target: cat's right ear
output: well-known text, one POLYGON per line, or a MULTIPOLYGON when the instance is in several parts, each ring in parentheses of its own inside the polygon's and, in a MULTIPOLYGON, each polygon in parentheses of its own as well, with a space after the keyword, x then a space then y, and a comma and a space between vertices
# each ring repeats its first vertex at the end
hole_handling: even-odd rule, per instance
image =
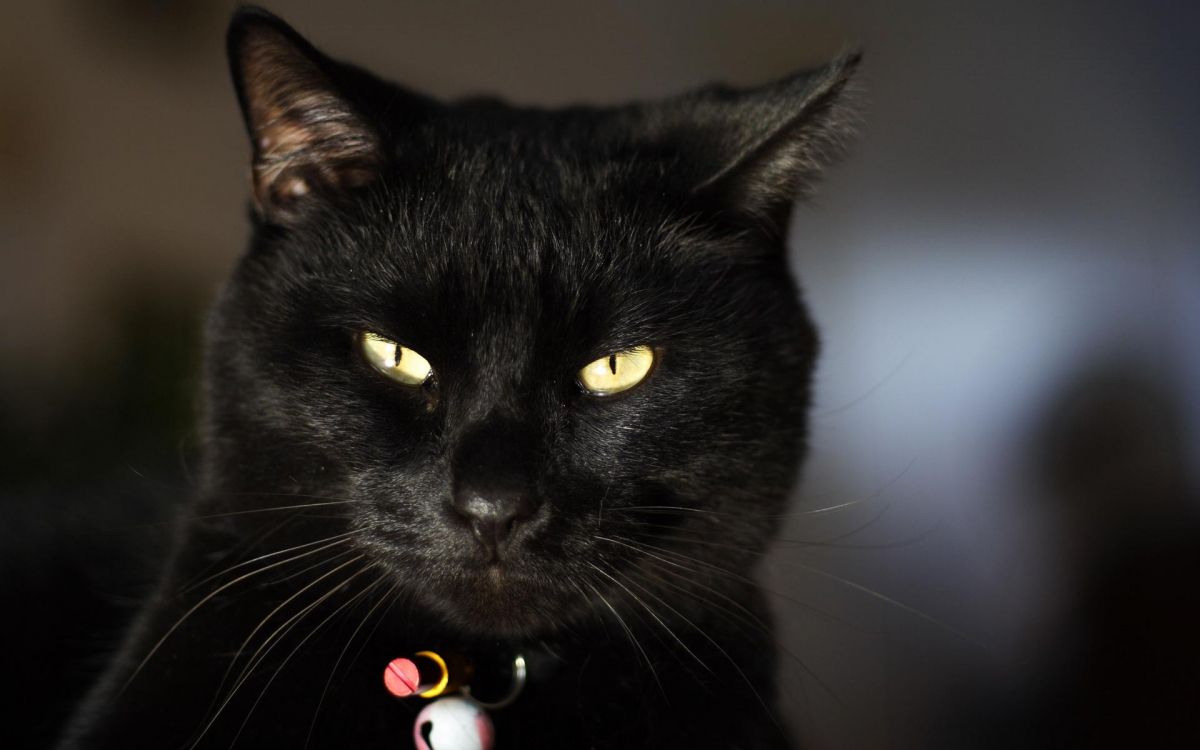
POLYGON ((298 215, 309 202, 329 198, 372 181, 378 175, 383 153, 380 136, 339 87, 339 67, 280 19, 260 8, 244 7, 235 12, 228 29, 227 48, 231 72, 244 119, 252 144, 252 186, 255 207, 261 217, 270 222, 283 223, 298 215))

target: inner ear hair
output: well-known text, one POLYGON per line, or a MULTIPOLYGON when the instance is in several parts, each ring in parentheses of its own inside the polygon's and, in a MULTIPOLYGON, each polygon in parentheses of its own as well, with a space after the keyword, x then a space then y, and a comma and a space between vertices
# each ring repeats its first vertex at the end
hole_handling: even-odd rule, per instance
POLYGON ((266 217, 285 217, 297 211, 308 200, 368 184, 378 172, 381 150, 378 135, 337 88, 334 65, 281 21, 260 11, 253 11, 250 18, 235 17, 229 36, 230 61, 253 151, 252 172, 253 193, 256 209, 266 217))

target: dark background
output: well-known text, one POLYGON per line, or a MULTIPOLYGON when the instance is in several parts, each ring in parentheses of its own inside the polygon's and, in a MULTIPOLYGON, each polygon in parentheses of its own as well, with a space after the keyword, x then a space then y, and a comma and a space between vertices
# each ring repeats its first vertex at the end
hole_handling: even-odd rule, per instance
MULTIPOLYGON (((599 2, 292 2, 267 3, 325 50, 440 97, 493 92, 526 104, 602 103, 664 95, 715 79, 748 85, 817 63, 855 40, 866 48, 864 120, 857 149, 793 223, 793 259, 825 341, 813 418, 812 454, 787 531, 763 568, 782 629, 786 715, 812 748, 1183 747, 1199 739, 1200 671, 1200 504, 1200 145, 1200 12, 1194 3, 1038 2, 599 2)), ((199 327, 205 306, 245 242, 247 150, 225 68, 221 35, 233 3, 204 0, 67 0, 16 4, 0 6, 0 619, 10 697, 0 705, 5 747, 44 747, 134 607, 160 553, 168 516, 189 491, 199 327)))

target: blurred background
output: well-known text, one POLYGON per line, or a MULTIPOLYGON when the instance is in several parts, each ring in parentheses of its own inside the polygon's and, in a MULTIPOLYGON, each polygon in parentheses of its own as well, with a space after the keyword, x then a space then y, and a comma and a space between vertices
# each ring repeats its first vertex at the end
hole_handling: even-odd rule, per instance
MULTIPOLYGON (((825 340, 813 415, 812 452, 788 527, 763 568, 785 646, 783 711, 808 748, 1181 747, 1200 741, 1200 144, 1200 6, 1194 3, 1093 0, 886 3, 583 0, 440 3, 276 0, 267 4, 328 52, 440 97, 492 92, 524 104, 604 103, 670 94, 712 80, 751 85, 820 62, 856 40, 866 48, 864 123, 853 156, 833 172, 815 201, 799 208, 791 240, 794 264, 825 340)), ((246 241, 247 149, 223 59, 223 30, 233 3, 222 0, 8 0, 0 9, 0 589, 7 683, 22 686, 1 705, 6 747, 45 747, 115 639, 162 554, 166 523, 190 485, 200 326, 206 305, 246 241)))

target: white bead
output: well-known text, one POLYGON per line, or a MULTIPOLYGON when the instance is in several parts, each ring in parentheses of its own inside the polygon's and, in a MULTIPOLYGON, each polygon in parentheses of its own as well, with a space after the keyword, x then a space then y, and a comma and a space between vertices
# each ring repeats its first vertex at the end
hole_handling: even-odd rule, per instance
POLYGON ((416 717, 413 733, 417 750, 492 750, 494 739, 494 729, 490 718, 484 709, 472 700, 460 697, 439 698, 425 707, 416 717))

